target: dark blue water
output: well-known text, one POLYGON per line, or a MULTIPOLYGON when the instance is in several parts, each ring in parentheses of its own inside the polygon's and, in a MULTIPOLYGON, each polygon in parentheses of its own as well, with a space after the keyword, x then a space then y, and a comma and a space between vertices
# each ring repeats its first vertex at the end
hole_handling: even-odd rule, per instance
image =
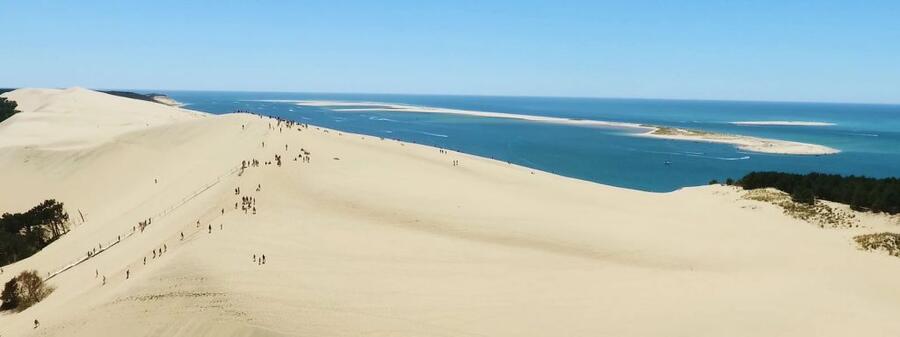
POLYGON ((166 91, 174 99, 188 104, 187 108, 214 113, 223 113, 244 110, 345 131, 432 145, 505 161, 563 175, 610 185, 652 191, 671 191, 682 187, 707 184, 711 179, 738 178, 751 171, 770 170, 803 173, 811 171, 881 177, 900 175, 900 105, 890 105, 660 100, 571 98, 344 94, 166 91), (503 119, 439 114, 397 112, 338 112, 325 107, 304 107, 286 102, 262 102, 253 100, 327 100, 394 103, 469 110, 662 125, 820 144, 840 149, 840 154, 824 156, 773 155, 741 151, 730 145, 653 139, 632 136, 627 130, 563 125, 503 119), (727 122, 761 120, 813 121, 836 123, 832 126, 739 126, 727 122))

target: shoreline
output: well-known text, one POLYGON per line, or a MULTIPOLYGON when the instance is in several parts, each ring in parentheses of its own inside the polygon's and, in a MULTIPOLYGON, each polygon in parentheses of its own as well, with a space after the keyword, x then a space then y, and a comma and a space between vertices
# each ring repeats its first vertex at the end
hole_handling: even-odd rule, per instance
MULTIPOLYGON (((586 126, 620 128, 641 131, 637 136, 682 141, 695 141, 712 143, 729 144, 742 150, 760 153, 792 155, 828 155, 840 153, 840 150, 819 144, 806 143, 741 135, 735 135, 635 123, 577 119, 504 113, 442 108, 401 104, 372 102, 354 102, 319 100, 260 100, 269 102, 292 103, 299 106, 320 107, 326 108, 337 107, 329 110, 340 112, 358 112, 373 111, 392 112, 433 113, 509 119, 577 126, 586 126)), ((733 123, 754 123, 749 125, 824 125, 817 122, 783 121, 750 121, 733 123)))
POLYGON ((638 135, 644 137, 673 140, 728 144, 733 145, 742 150, 761 153, 792 155, 830 155, 840 153, 840 150, 822 145, 748 136, 724 134, 677 128, 667 127, 655 127, 655 129, 638 135))

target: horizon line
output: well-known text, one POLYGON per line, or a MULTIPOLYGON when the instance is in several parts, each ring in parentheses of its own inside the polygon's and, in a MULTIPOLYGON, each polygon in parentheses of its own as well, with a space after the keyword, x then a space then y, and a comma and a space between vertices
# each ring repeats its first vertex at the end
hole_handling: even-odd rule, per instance
MULTIPOLYGON (((297 94, 315 94, 380 95, 433 96, 474 97, 497 97, 520 98, 551 98, 576 99, 636 100, 679 101, 724 102, 753 103, 811 104, 863 105, 869 105, 900 106, 900 101, 894 102, 834 101, 794 100, 739 99, 729 98, 676 98, 654 97, 628 97, 606 96, 550 95, 504 94, 470 94, 448 93, 414 93, 392 92, 362 92, 338 91, 334 92, 326 91, 302 91, 274 90, 270 91, 258 90, 212 89, 167 89, 127 88, 87 88, 93 90, 126 91, 141 91, 149 93, 165 91, 176 92, 227 92, 250 93, 274 93, 297 94)), ((1 89, 40 88, 42 87, 10 87, 0 86, 1 89)), ((65 89, 80 86, 71 86, 69 87, 57 87, 57 89, 65 89)))

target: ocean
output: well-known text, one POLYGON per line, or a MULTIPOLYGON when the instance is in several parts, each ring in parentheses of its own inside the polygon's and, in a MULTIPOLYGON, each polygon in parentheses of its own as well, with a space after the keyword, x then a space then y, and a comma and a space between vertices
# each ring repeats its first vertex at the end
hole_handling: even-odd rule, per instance
POLYGON ((619 187, 657 192, 666 192, 689 186, 703 185, 714 179, 739 178, 748 172, 768 170, 800 173, 819 172, 877 177, 900 176, 900 105, 626 99, 362 94, 182 91, 163 91, 169 96, 185 104, 187 108, 217 114, 243 110, 339 130, 429 145, 500 160, 561 175, 619 187), (274 100, 314 100, 391 103, 454 109, 658 125, 820 144, 841 150, 840 154, 819 156, 779 155, 743 151, 731 145, 634 137, 634 129, 576 126, 508 119, 442 114, 381 111, 335 111, 335 107, 298 105, 274 100), (831 123, 824 126, 734 125, 740 121, 797 121, 831 123))

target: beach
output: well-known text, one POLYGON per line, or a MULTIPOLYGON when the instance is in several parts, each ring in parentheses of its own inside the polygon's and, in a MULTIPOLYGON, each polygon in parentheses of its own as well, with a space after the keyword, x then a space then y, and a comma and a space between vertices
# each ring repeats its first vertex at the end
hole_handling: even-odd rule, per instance
MULTIPOLYGON (((838 149, 822 145, 733 134, 726 134, 635 123, 581 119, 574 119, 557 117, 454 109, 374 102, 355 102, 312 100, 266 100, 275 103, 289 103, 305 106, 329 108, 334 111, 355 112, 377 111, 423 113, 433 113, 519 120, 532 122, 591 127, 618 128, 632 131, 639 136, 680 141, 692 141, 727 144, 735 146, 742 150, 760 153, 794 155, 826 155, 840 153, 838 149)), ((773 125, 812 126, 831 125, 826 123, 789 121, 754 121, 749 122, 731 122, 736 125, 773 125)))
POLYGON ((640 136, 663 139, 682 141, 691 141, 717 143, 731 144, 742 150, 763 153, 794 155, 827 155, 839 153, 840 151, 836 149, 822 145, 806 143, 737 135, 725 134, 675 128, 661 127, 657 127, 652 130, 641 134, 640 136))
MULTIPOLYGON (((454 151, 273 119, 245 113, 214 115, 75 88, 71 89, 20 89, 2 95, 19 103, 20 112, 0 125, 0 187, 0 212, 20 212, 50 197, 65 203, 73 222, 72 231, 34 256, 2 268, 1 283, 23 270, 36 269, 56 290, 42 302, 20 313, 0 312, 0 335, 5 336, 638 336, 890 336, 900 334, 900 270, 896 256, 859 250, 852 241, 854 235, 896 229, 898 224, 882 219, 858 228, 823 229, 787 215, 776 205, 742 198, 744 192, 732 186, 701 186, 661 194, 605 186, 454 151), (103 252, 84 260, 85 253, 100 244, 103 252), (133 228, 149 218, 153 221, 141 232, 133 228), (150 252, 165 247, 164 254, 150 258, 150 252)), ((676 131, 646 136, 734 144, 750 151, 822 155, 829 150, 812 144, 778 142, 676 131)), ((655 126, 605 125, 659 131, 655 126)), ((571 120, 564 123, 605 123, 571 120)))

